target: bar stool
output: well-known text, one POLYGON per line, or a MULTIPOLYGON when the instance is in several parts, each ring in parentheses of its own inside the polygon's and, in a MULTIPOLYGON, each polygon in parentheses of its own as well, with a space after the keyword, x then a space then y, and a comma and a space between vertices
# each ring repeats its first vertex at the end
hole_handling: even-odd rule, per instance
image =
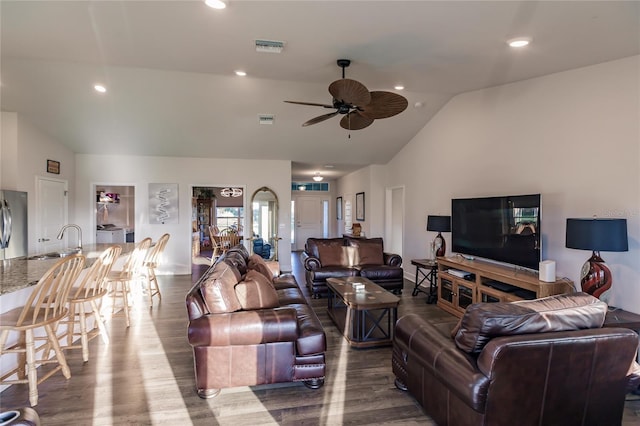
POLYGON ((61 369, 65 379, 70 379, 70 371, 54 331, 54 324, 62 319, 68 314, 67 299, 70 289, 85 265, 85 257, 75 253, 56 262, 42 277, 33 289, 27 301, 23 307, 16 308, 0 315, 0 355, 11 353, 19 354, 18 366, 5 374, 0 378, 0 384, 8 384, 29 383, 29 400, 32 407, 38 404, 38 385, 61 369), (57 367, 38 379, 37 365, 57 363, 57 367), (54 350, 55 359, 49 359, 44 356, 40 360, 36 359, 36 353, 44 349, 43 355, 48 355, 50 347, 54 350), (11 331, 19 333, 18 343, 7 345, 7 340, 11 331), (34 330, 43 328, 47 336, 41 337, 34 335, 34 330), (36 347, 37 340, 43 340, 47 342, 36 347), (8 379, 16 373, 18 379, 8 379))
POLYGON ((109 337, 100 311, 103 298, 107 295, 106 278, 122 249, 118 246, 111 246, 102 252, 93 264, 86 275, 80 279, 79 287, 73 287, 70 292, 68 298, 69 312, 67 318, 59 322, 67 325, 67 331, 61 337, 66 337, 66 345, 62 345, 62 349, 82 349, 83 362, 87 362, 89 358, 88 342, 99 334, 105 344, 109 344, 109 337), (87 316, 93 316, 97 329, 87 330, 87 316), (73 345, 74 337, 80 337, 80 344, 73 345), (86 308, 87 302, 90 306, 91 310, 87 313, 86 308), (77 323, 81 331, 74 331, 77 323))
POLYGON ((142 266, 152 241, 151 238, 145 238, 137 244, 134 250, 130 253, 121 270, 112 270, 108 273, 106 278, 112 298, 112 317, 115 312, 116 306, 116 299, 121 298, 127 329, 130 325, 130 318, 129 311, 130 309, 129 300, 131 293, 131 282, 143 279, 142 272, 142 266))
POLYGON ((149 306, 153 307, 153 296, 157 294, 160 302, 161 300, 161 293, 159 288, 155 271, 156 267, 170 237, 170 234, 166 233, 161 236, 157 242, 150 250, 144 262, 144 267, 146 267, 146 274, 147 278, 146 283, 146 290, 149 297, 149 306))

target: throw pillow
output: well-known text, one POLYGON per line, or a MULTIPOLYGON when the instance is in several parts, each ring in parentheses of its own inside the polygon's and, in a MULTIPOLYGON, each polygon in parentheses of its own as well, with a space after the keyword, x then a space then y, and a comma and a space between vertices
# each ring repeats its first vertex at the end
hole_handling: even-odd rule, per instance
POLYGON ((236 284, 235 291, 240 304, 244 310, 250 310, 270 308, 274 308, 279 306, 278 296, 275 289, 261 273, 250 269, 244 279, 236 284))
POLYGON ((349 246, 356 248, 356 254, 355 265, 384 265, 384 258, 383 241, 381 238, 361 239, 357 239, 349 238, 349 246))
POLYGON ((215 265, 213 271, 201 284, 200 288, 207 308, 210 313, 225 313, 238 311, 242 309, 234 288, 235 284, 240 280, 240 275, 236 268, 222 262, 215 265))
POLYGON ((577 330, 602 327, 607 310, 607 304, 586 293, 571 293, 538 299, 508 303, 478 303, 470 305, 466 310, 460 322, 460 326, 455 336, 455 341, 458 348, 468 353, 479 353, 492 338, 500 336, 577 330))
POLYGON ((258 272, 268 279, 273 286, 273 273, 266 263, 262 257, 256 254, 252 254, 249 258, 248 267, 249 271, 253 270, 258 272))

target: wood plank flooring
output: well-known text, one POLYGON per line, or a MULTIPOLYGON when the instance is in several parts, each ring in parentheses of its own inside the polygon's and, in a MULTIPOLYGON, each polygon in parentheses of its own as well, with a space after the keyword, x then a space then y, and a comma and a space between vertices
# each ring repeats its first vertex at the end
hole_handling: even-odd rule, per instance
MULTIPOLYGON (((115 317, 107 323, 112 341, 106 346, 98 337, 90 342, 90 361, 83 364, 80 350, 67 351, 67 358, 73 376, 68 380, 58 373, 39 386, 39 404, 35 407, 44 425, 190 425, 314 425, 369 424, 428 425, 433 423, 411 396, 396 389, 391 368, 391 348, 351 349, 326 314, 326 299, 312 300, 312 304, 324 326, 328 341, 326 383, 320 390, 310 390, 300 383, 293 383, 224 389, 218 397, 207 400, 200 399, 195 392, 192 353, 186 337, 187 320, 184 296, 192 284, 192 276, 159 276, 163 300, 149 309, 144 298, 140 298, 132 312, 132 326, 126 330, 123 316, 115 317)), ((406 281, 398 315, 416 311, 435 322, 450 323, 456 320, 436 307, 425 303, 426 295, 412 296, 413 283, 406 281)), ((0 394, 0 412, 28 405, 27 385, 13 385, 0 394)), ((624 425, 640 425, 640 401, 628 401, 625 407, 624 425)), ((304 273, 297 254, 292 253, 294 272, 299 283, 304 283, 304 273)))

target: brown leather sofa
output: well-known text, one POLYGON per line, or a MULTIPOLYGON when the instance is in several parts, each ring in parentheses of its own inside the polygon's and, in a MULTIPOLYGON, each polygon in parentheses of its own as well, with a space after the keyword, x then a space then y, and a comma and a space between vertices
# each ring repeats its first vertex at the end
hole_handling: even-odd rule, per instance
POLYGON ((326 278, 340 278, 354 276, 361 276, 367 278, 384 288, 397 294, 401 293, 404 283, 403 278, 402 259, 399 255, 384 252, 383 238, 346 238, 325 239, 309 238, 305 245, 305 250, 301 256, 305 269, 306 284, 313 298, 318 298, 327 293, 326 278))
POLYGON ((326 339, 321 323, 301 292, 294 277, 290 274, 273 277, 273 273, 258 255, 250 255, 243 246, 239 245, 229 250, 212 265, 185 296, 189 319, 188 332, 189 343, 193 347, 196 387, 199 396, 203 398, 215 397, 224 388, 272 383, 301 381, 308 387, 316 389, 324 384, 326 339))
POLYGON ((469 307, 453 332, 455 337, 414 314, 404 316, 397 322, 393 346, 392 365, 397 387, 411 393, 438 425, 564 425, 619 425, 622 419, 629 366, 634 362, 639 337, 631 330, 619 328, 601 328, 607 309, 606 304, 585 293, 575 293, 524 302, 475 304, 469 307))

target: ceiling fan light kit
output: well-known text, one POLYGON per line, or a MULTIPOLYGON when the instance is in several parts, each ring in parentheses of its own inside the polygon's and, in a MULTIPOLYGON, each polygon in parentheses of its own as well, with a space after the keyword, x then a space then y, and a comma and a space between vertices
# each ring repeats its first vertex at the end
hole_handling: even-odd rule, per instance
POLYGON ((400 113, 406 109, 408 105, 407 99, 400 95, 391 92, 381 91, 370 92, 363 84, 355 80, 345 78, 345 68, 349 66, 351 61, 347 59, 338 59, 337 63, 342 69, 342 79, 332 82, 328 89, 333 98, 332 105, 315 103, 292 101, 284 101, 289 103, 312 106, 318 106, 329 109, 334 109, 336 111, 313 118, 302 124, 303 127, 319 123, 340 114, 345 116, 340 120, 340 127, 349 130, 361 130, 372 124, 374 120, 391 117, 400 113))

